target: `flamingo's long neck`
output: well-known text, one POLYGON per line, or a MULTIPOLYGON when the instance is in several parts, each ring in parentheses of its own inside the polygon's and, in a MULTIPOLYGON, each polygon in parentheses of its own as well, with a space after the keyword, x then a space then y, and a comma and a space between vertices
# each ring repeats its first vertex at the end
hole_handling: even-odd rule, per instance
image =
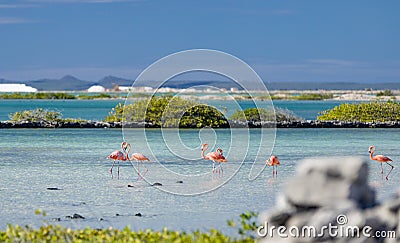
POLYGON ((204 145, 203 150, 202 148, 202 153, 201 154, 202 158, 206 158, 206 156, 204 154, 207 149, 208 149, 208 145, 204 145))
POLYGON ((370 154, 370 158, 371 160, 375 160, 374 156, 373 155, 375 151, 376 150, 371 150, 370 154))
POLYGON ((125 157, 125 160, 130 160, 129 157, 129 155, 131 147, 129 146, 128 146, 125 157))

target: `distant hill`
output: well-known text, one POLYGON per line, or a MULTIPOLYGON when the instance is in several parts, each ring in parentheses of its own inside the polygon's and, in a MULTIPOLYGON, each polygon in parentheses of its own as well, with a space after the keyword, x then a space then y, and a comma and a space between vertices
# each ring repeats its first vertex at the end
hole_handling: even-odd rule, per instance
MULTIPOLYGON (((85 81, 70 75, 67 75, 59 79, 44 79, 24 81, 20 81, 0 79, 0 83, 23 83, 38 89, 40 91, 77 91, 86 90, 93 85, 100 85, 106 88, 112 88, 116 85, 123 86, 130 86, 133 84, 134 80, 111 76, 107 76, 97 81, 85 81)), ((377 82, 373 83, 353 82, 266 82, 266 87, 270 90, 350 90, 357 90, 372 89, 376 90, 393 89, 400 89, 400 82, 382 83, 377 82)), ((231 87, 235 87, 241 89, 238 85, 229 81, 182 81, 175 80, 166 82, 162 87, 181 88, 188 88, 200 85, 231 89, 231 87)), ((248 87, 253 90, 262 89, 252 82, 248 87)), ((150 80, 146 85, 155 88, 150 80)))
POLYGON ((116 85, 123 86, 132 86, 134 80, 126 79, 113 76, 107 76, 103 78, 96 83, 98 85, 100 85, 106 88, 112 88, 116 85))
POLYGON ((0 79, 0 83, 23 83, 29 86, 36 88, 40 91, 74 91, 85 90, 87 89, 95 83, 93 82, 81 80, 75 77, 70 75, 67 75, 59 79, 46 79, 48 78, 36 80, 22 81, 14 81, 2 79, 0 79))
POLYGON ((36 89, 46 91, 57 90, 57 91, 64 90, 70 91, 73 90, 85 90, 87 89, 95 83, 93 82, 81 80, 75 77, 70 75, 67 75, 59 79, 43 79, 31 81, 27 81, 26 84, 33 87, 38 88, 36 89))

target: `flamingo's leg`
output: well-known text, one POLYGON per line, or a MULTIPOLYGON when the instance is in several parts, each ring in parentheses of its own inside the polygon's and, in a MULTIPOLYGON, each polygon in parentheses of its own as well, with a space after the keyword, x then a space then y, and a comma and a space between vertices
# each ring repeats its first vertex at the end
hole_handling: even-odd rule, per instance
POLYGON ((139 165, 139 161, 137 160, 136 159, 137 166, 138 180, 138 182, 141 178, 139 165))
POLYGON ((388 180, 388 177, 394 168, 394 166, 386 162, 387 165, 391 166, 391 170, 389 172, 386 177, 386 180, 388 180))
POLYGON ((216 178, 214 176, 214 175, 216 172, 215 162, 216 161, 212 160, 213 164, 212 165, 212 179, 216 178))
POLYGON ((119 180, 120 170, 120 163, 118 160, 118 169, 117 167, 118 178, 119 180))
POLYGON ((380 165, 380 173, 383 174, 383 167, 381 162, 380 165))
POLYGON ((278 166, 276 166, 276 171, 275 172, 277 177, 278 173, 278 166))
POLYGON ((112 180, 113 179, 113 175, 112 170, 114 166, 115 162, 115 161, 114 159, 111 169, 110 167, 110 172, 112 176, 112 180))
POLYGON ((220 163, 219 165, 221 173, 221 177, 223 174, 222 164, 220 163))
POLYGON ((142 178, 147 174, 148 170, 148 169, 144 162, 142 160, 141 162, 142 164, 146 170, 142 175, 142 178))

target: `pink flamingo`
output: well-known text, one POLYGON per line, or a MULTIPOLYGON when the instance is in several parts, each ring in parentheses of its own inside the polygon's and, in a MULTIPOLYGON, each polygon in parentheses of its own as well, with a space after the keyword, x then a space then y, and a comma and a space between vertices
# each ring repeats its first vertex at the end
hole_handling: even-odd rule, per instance
POLYGON ((138 180, 142 179, 144 175, 148 172, 148 168, 146 166, 143 162, 143 161, 147 161, 150 162, 150 161, 147 157, 140 153, 133 153, 131 157, 130 161, 135 160, 137 162, 138 176, 138 180), (145 167, 146 171, 144 174, 142 174, 140 173, 139 162, 145 167))
POLYGON ((370 159, 373 160, 378 161, 380 164, 380 172, 383 177, 383 170, 382 163, 385 163, 391 167, 391 169, 387 175, 386 178, 387 181, 388 179, 388 177, 394 168, 395 167, 388 162, 392 162, 392 158, 391 160, 389 157, 382 155, 377 155, 373 156, 373 154, 375 151, 375 146, 370 146, 368 151, 370 155, 370 159))
POLYGON ((280 162, 277 156, 272 155, 269 159, 269 160, 266 161, 267 166, 272 166, 273 170, 272 171, 273 176, 278 174, 278 170, 277 166, 280 166, 280 162), (275 172, 275 168, 276 166, 276 170, 275 172))
POLYGON ((115 162, 118 161, 118 170, 117 169, 118 175, 118 180, 119 178, 120 171, 119 169, 120 163, 119 161, 124 161, 129 160, 129 155, 130 147, 129 143, 128 143, 124 141, 121 145, 122 149, 122 152, 121 150, 117 150, 113 152, 106 158, 111 159, 113 159, 114 160, 111 169, 110 167, 110 172, 112 176, 112 180, 113 178, 113 174, 112 172, 115 162), (127 148, 129 147, 129 149, 127 148), (128 149, 128 152, 127 150, 128 149))
POLYGON ((210 152, 206 155, 204 155, 205 152, 208 148, 209 147, 208 144, 202 144, 201 149, 202 149, 202 153, 201 154, 202 158, 206 159, 207 160, 211 160, 213 163, 212 173, 214 173, 215 169, 215 161, 220 158, 220 154, 219 156, 218 150, 215 152, 210 152))
POLYGON ((218 167, 216 167, 220 169, 217 169, 218 174, 220 170, 222 175, 223 173, 222 164, 220 163, 228 162, 224 156, 223 155, 223 150, 220 148, 219 148, 216 150, 218 154, 218 158, 214 161, 218 162, 218 167))

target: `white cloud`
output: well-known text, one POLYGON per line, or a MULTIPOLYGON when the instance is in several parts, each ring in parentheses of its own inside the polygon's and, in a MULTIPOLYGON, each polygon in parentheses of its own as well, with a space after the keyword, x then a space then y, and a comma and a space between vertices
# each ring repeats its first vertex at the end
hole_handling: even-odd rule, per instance
POLYGON ((0 25, 11 24, 15 24, 32 23, 36 23, 39 21, 24 18, 12 17, 0 17, 0 25))
POLYGON ((345 66, 353 66, 361 64, 362 63, 350 60, 334 59, 308 59, 307 62, 315 64, 328 65, 345 66))
POLYGON ((291 15, 295 13, 295 11, 294 10, 286 9, 279 9, 271 10, 263 8, 256 9, 242 8, 230 7, 227 7, 223 8, 212 8, 209 10, 221 12, 238 14, 243 15, 291 15))
POLYGON ((135 2, 140 0, 28 0, 29 2, 34 3, 107 3, 124 2, 135 2))
POLYGON ((0 9, 4 9, 17 8, 30 8, 37 7, 37 5, 33 4, 0 4, 0 9))

